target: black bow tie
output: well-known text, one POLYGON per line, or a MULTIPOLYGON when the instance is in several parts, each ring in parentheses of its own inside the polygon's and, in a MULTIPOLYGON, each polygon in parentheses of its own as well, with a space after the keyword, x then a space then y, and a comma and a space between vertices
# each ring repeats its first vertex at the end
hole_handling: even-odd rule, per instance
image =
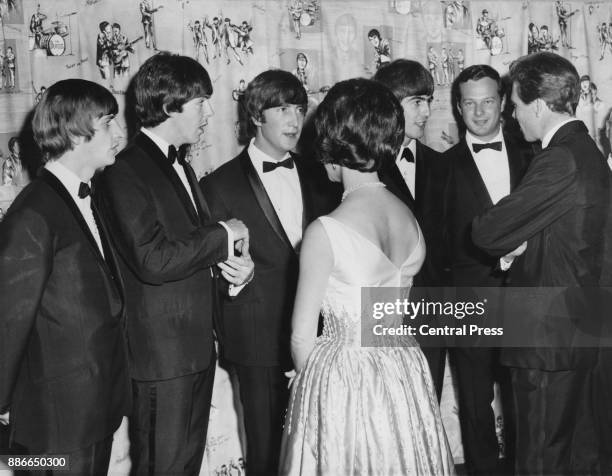
POLYGON ((496 142, 486 143, 481 144, 475 143, 472 144, 472 148, 475 154, 476 153, 477 153, 484 149, 491 149, 499 151, 503 150, 502 149, 502 144, 501 140, 496 142))
POLYGON ((78 195, 79 199, 83 199, 91 195, 92 191, 90 186, 87 183, 81 182, 79 186, 78 195))
POLYGON ((186 155, 185 151, 182 147, 177 150, 175 146, 174 145, 170 145, 168 151, 168 158, 172 165, 173 164, 174 164, 177 160, 180 165, 184 165, 185 161, 185 155, 186 155))
POLYGON ((294 163, 292 158, 288 158, 284 160, 277 162, 263 161, 263 171, 264 173, 272 171, 280 167, 284 167, 288 169, 293 169, 294 163))
POLYGON ((413 154, 411 150, 407 147, 406 146, 403 150, 400 160, 405 160, 409 163, 415 163, 415 159, 413 154))

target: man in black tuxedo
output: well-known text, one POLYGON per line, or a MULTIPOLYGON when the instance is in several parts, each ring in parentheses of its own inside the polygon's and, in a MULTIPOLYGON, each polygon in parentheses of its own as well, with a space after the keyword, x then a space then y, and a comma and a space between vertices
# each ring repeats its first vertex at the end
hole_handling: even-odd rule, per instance
POLYGON ((116 164, 105 171, 100 180, 100 199, 122 259, 121 266, 126 283, 127 329, 133 385, 134 408, 130 420, 131 454, 134 474, 198 474, 205 444, 215 368, 215 350, 213 342, 213 313, 215 300, 212 273, 216 264, 225 265, 224 275, 232 284, 240 284, 252 275, 253 265, 246 251, 243 257, 230 257, 236 240, 248 241, 248 231, 242 222, 230 218, 224 223, 211 223, 209 209, 199 189, 193 169, 184 159, 183 146, 197 142, 213 111, 208 102, 213 89, 208 74, 198 62, 189 57, 160 53, 146 60, 135 76, 133 86, 136 116, 143 127, 118 155, 116 164))
POLYGON ((3 424, 12 423, 13 440, 26 447, 29 454, 68 455, 70 474, 93 475, 106 474, 109 464, 113 434, 129 411, 130 401, 129 379, 123 327, 123 290, 108 232, 100 221, 90 195, 90 181, 96 171, 112 164, 121 132, 114 119, 118 107, 112 93, 96 83, 78 79, 57 82, 49 88, 36 108, 32 123, 33 133, 46 163, 40 174, 15 200, 0 225, 0 419, 3 424))
MULTIPOLYGON (((473 218, 483 213, 516 187, 525 171, 532 154, 531 149, 524 141, 502 130, 502 112, 505 100, 503 83, 498 72, 488 65, 472 65, 461 72, 453 83, 451 95, 457 118, 467 130, 459 143, 444 153, 445 161, 451 165, 451 184, 448 191, 448 214, 453 284, 458 288, 458 293, 470 292, 468 296, 462 296, 460 300, 480 301, 488 297, 488 313, 495 312, 491 307, 497 301, 484 288, 505 286, 506 273, 502 271, 498 260, 476 247, 471 238, 471 227, 473 218)), ((504 383, 498 367, 498 355, 495 349, 471 346, 466 339, 456 341, 456 346, 449 351, 456 371, 460 420, 466 465, 469 473, 487 475, 500 473, 498 457, 499 449, 495 428, 495 419, 491 405, 494 395, 493 388, 496 377, 504 383)), ((505 411, 504 430, 511 428, 509 411, 505 411)), ((505 447, 511 449, 511 440, 505 447)))
MULTIPOLYGON (((434 83, 431 74, 418 62, 405 59, 399 59, 379 68, 373 79, 388 87, 402 104, 405 120, 405 139, 395 163, 385 163, 378 173, 382 182, 411 209, 421 227, 427 248, 427 252, 424 264, 414 280, 415 286, 427 286, 426 295, 413 293, 411 299, 416 300, 422 297, 428 300, 438 300, 442 297, 431 287, 450 285, 450 268, 448 262, 448 248, 444 200, 449 178, 448 167, 441 154, 418 141, 423 137, 427 121, 430 115, 430 105, 433 99, 434 83)), ((442 344, 439 338, 433 337, 425 338, 419 338, 430 368, 438 397, 440 399, 444 372, 445 356, 440 348, 442 344)))
POLYGON ((247 438, 247 474, 277 474, 284 412, 288 402, 288 381, 284 373, 293 368, 290 352, 290 323, 298 276, 299 248, 304 229, 314 218, 331 210, 334 204, 325 191, 324 171, 313 162, 309 163, 291 152, 297 144, 303 125, 307 101, 306 91, 295 76, 282 70, 268 70, 255 77, 248 85, 242 103, 251 140, 249 145, 237 156, 201 180, 200 184, 216 220, 235 215, 244 221, 250 231, 250 251, 256 267, 255 278, 243 288, 230 287, 223 299, 223 316, 220 336, 223 358, 233 365, 238 377, 247 438))
POLYGON ((542 151, 534 157, 520 184, 511 193, 473 221, 472 236, 475 244, 493 256, 515 255, 510 271, 513 285, 532 288, 527 292, 519 290, 514 301, 504 302, 505 326, 517 321, 527 323, 528 328, 520 332, 521 340, 532 343, 531 347, 502 349, 502 363, 511 368, 517 427, 516 472, 522 474, 594 474, 599 463, 598 446, 593 418, 592 379, 597 350, 573 345, 578 335, 576 325, 588 325, 595 316, 589 310, 590 300, 583 297, 599 285, 602 269, 603 253, 606 246, 605 222, 610 210, 610 173, 605 160, 582 122, 573 118, 580 91, 579 77, 574 67, 567 59, 547 51, 521 57, 510 68, 515 116, 527 141, 542 140, 542 151), (512 252, 526 241, 526 252, 512 252))

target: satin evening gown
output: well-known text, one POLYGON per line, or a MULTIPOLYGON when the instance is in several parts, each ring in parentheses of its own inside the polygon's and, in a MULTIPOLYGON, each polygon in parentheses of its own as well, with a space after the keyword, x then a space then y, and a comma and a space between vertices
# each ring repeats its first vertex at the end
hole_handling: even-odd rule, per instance
POLYGON ((425 358, 413 337, 401 337, 402 345, 391 347, 361 347, 361 287, 410 287, 414 276, 423 264, 425 247, 420 229, 418 244, 404 263, 398 268, 389 260, 379 247, 350 227, 331 217, 320 217, 321 222, 330 240, 334 256, 334 263, 322 305, 324 329, 306 363, 293 382, 284 429, 279 472, 283 475, 403 475, 436 476, 454 474, 454 466, 441 419, 438 402, 425 358))

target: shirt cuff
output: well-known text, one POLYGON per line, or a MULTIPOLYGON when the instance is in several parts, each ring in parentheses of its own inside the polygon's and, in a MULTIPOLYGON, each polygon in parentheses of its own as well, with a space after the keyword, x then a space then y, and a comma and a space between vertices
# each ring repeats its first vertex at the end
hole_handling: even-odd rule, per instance
POLYGON ((228 293, 230 297, 234 297, 238 295, 240 292, 248 283, 247 283, 237 286, 233 284, 229 285, 228 293))
POLYGON ((508 259, 504 257, 499 258, 500 269, 503 271, 507 271, 512 266, 514 259, 515 258, 508 259))
POLYGON ((224 227, 227 232, 228 236, 228 258, 234 256, 234 235, 231 229, 222 221, 218 221, 219 224, 224 227))

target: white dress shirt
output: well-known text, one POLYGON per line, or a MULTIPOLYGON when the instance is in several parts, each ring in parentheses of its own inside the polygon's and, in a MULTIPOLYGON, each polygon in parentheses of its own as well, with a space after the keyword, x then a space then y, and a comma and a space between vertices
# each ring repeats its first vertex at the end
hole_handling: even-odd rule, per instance
MULTIPOLYGON (((493 204, 495 204, 510 193, 510 175, 508 155, 501 127, 498 134, 489 141, 483 141, 466 130, 466 143, 493 204), (502 144, 501 152, 493 149, 482 149, 476 154, 472 148, 473 144, 480 144, 500 141, 502 144)), ((506 271, 511 267, 513 260, 508 259, 501 257, 499 261, 502 271, 506 271)))
MULTIPOLYGON (((172 165, 189 196, 197 215, 198 209, 183 166, 176 160, 172 165)), ((160 137, 151 131, 141 126, 141 132, 143 133, 153 141, 164 155, 167 159, 170 145, 166 140, 160 137)), ((232 230, 222 221, 217 222, 228 232, 228 257, 233 256, 234 252, 233 244, 234 242, 232 230)))
POLYGON ((510 193, 510 173, 507 149, 504 140, 501 128, 495 137, 488 141, 483 141, 466 130, 466 142, 485 185, 493 204, 495 204, 510 193), (491 142, 502 142, 502 147, 501 151, 488 148, 475 153, 472 148, 473 144, 481 144, 491 142))
MULTIPOLYGON (((186 190, 197 213, 197 208, 194 197, 185 172, 181 164, 180 165, 177 159, 172 165, 174 169, 179 177, 186 190)), ((168 159, 168 152, 170 145, 167 141, 145 128, 141 128, 141 131, 151 139, 158 147, 168 159)))
POLYGON ((248 149, 248 153, 283 227, 294 249, 298 250, 302 237, 303 206, 301 188, 296 166, 291 169, 284 167, 279 167, 272 171, 263 173, 263 161, 278 162, 291 156, 288 152, 281 160, 273 159, 256 147, 252 138, 248 149))
POLYGON ((58 161, 50 161, 45 164, 45 169, 54 175, 62 184, 66 189, 78 208, 92 234, 97 245, 104 258, 104 252, 98 228, 94 218, 91 206, 91 195, 84 198, 79 198, 78 194, 80 185, 82 181, 75 173, 58 161))
POLYGON ((416 140, 414 139, 406 146, 402 146, 396 159, 396 164, 403 178, 411 193, 413 198, 416 198, 415 191, 416 169, 416 162, 417 158, 416 149, 416 140), (401 160, 402 154, 407 147, 411 151, 414 158, 414 162, 409 162, 406 160, 401 160))

